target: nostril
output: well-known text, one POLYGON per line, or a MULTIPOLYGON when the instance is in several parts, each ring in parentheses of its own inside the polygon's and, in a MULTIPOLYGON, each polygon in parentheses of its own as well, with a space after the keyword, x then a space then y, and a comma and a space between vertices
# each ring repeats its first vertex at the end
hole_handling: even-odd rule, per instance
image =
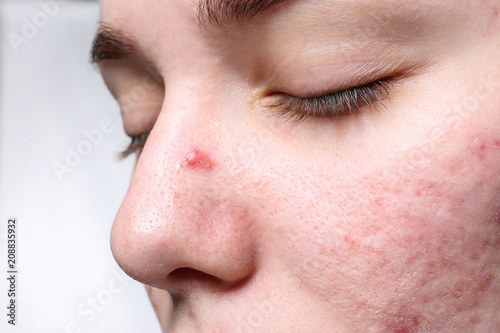
POLYGON ((170 285, 174 287, 177 291, 185 290, 186 288, 199 287, 218 288, 223 287, 225 283, 223 280, 211 275, 198 270, 186 267, 182 267, 174 270, 168 276, 168 281, 170 285))
POLYGON ((211 275, 205 273, 198 270, 186 267, 182 267, 174 270, 169 274, 168 278, 173 282, 180 282, 186 280, 200 281, 204 281, 214 283, 222 283, 223 280, 211 275))
POLYGON ((236 288, 245 281, 228 281, 192 268, 183 267, 174 270, 167 276, 168 285, 167 289, 174 294, 181 294, 197 289, 205 289, 214 292, 226 291, 230 289, 236 288))

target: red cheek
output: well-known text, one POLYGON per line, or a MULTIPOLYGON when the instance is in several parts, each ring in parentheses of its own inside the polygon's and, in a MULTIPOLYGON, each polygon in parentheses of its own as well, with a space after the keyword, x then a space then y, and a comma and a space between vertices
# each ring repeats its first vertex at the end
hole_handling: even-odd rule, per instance
POLYGON ((210 171, 214 168, 215 164, 211 158, 208 153, 204 153, 197 149, 193 149, 188 153, 183 162, 183 166, 184 165, 191 169, 195 170, 197 169, 203 171, 210 171))

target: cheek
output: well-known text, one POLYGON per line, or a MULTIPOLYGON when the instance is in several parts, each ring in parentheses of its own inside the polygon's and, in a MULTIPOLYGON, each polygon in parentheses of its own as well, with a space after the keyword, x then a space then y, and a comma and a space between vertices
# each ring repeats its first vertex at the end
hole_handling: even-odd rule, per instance
MULTIPOLYGON (((433 327, 430 319, 422 317, 421 313, 440 313, 443 318, 461 313, 465 320, 478 321, 477 311, 482 295, 487 295, 493 283, 498 267, 500 216, 500 172, 496 169, 500 162, 500 137, 492 132, 478 131, 443 143, 419 165, 404 169, 387 165, 372 173, 327 185, 316 183, 311 191, 303 191, 294 201, 303 203, 291 209, 300 222, 287 232, 288 240, 294 244, 297 251, 288 251, 295 275, 299 277, 302 287, 309 289, 352 317, 361 319, 383 317, 387 326, 380 329, 397 332, 410 332, 413 326, 433 327)), ((409 154, 398 159, 397 164, 409 165, 409 154)))

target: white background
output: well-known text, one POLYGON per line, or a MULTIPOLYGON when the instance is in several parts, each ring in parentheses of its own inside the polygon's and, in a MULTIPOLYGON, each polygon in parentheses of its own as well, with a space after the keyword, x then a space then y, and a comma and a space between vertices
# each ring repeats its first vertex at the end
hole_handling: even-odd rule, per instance
POLYGON ((0 332, 46 333, 79 332, 160 332, 159 326, 143 287, 138 283, 125 276, 115 263, 109 248, 109 234, 113 219, 127 188, 133 166, 133 157, 117 163, 117 153, 129 143, 122 129, 120 116, 95 67, 88 65, 90 47, 99 19, 99 8, 96 2, 74 1, 61 5, 58 12, 43 22, 44 10, 37 1, 19 0, 0 0, 0 243, 0 332), (17 319, 15 328, 7 324, 7 265, 6 226, 8 217, 18 217, 18 244, 17 319), (64 173, 60 181, 53 169, 54 162, 64 164, 68 149, 75 149, 86 139, 83 132, 98 128, 100 122, 107 117, 115 129, 103 138, 71 173, 64 173), (40 19, 38 30, 16 49, 9 39, 15 34, 23 38, 23 17, 32 22, 34 17, 40 19), (91 306, 92 298, 96 301, 98 311, 91 306))

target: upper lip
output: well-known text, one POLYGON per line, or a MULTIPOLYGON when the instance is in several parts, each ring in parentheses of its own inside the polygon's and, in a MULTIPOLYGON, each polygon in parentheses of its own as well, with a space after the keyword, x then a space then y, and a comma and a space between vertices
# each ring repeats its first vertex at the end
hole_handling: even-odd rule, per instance
POLYGON ((172 311, 172 325, 176 318, 176 314, 180 316, 179 309, 185 316, 187 312, 191 316, 190 321, 198 322, 196 313, 196 309, 201 306, 199 296, 203 296, 203 301, 217 302, 217 297, 227 293, 235 292, 239 289, 244 287, 251 280, 251 274, 244 279, 236 281, 228 281, 220 279, 214 276, 192 268, 182 267, 174 270, 168 274, 166 280, 163 281, 161 286, 156 286, 156 288, 160 288, 168 291, 172 299, 173 306, 172 311))

